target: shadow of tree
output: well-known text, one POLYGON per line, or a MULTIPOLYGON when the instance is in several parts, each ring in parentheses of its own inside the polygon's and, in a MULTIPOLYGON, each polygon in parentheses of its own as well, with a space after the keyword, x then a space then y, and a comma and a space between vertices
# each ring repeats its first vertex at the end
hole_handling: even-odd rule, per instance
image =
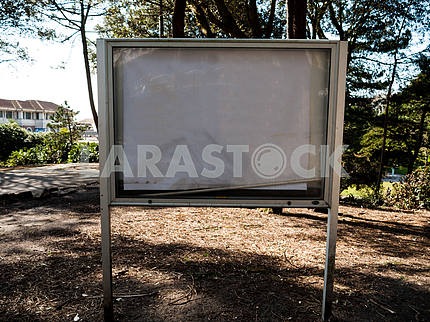
MULTIPOLYGON (((418 226, 390 221, 371 220, 350 215, 340 213, 338 225, 338 238, 345 241, 352 240, 356 243, 362 242, 363 244, 370 245, 372 249, 377 251, 382 254, 405 258, 417 256, 420 256, 423 248, 430 248, 430 229, 426 226, 418 226), (355 220, 353 221, 349 220, 347 221, 342 218, 350 218, 355 220), (409 239, 408 244, 401 238, 409 239)), ((317 222, 326 223, 327 219, 327 215, 300 213, 289 213, 283 215, 287 217, 309 219, 317 222)))
MULTIPOLYGON (((323 272, 320 267, 293 265, 279 257, 183 243, 172 243, 154 244, 144 240, 114 234, 112 244, 115 305, 115 317, 122 321, 201 321, 205 320, 228 321, 234 320, 243 321, 314 321, 320 318, 323 272)), ((2 241, 18 242, 23 238, 28 242, 42 245, 50 250, 34 254, 16 251, 14 260, 0 262, 0 321, 29 321, 42 320, 57 321, 72 320, 77 314, 82 321, 102 321, 100 239, 79 232, 79 226, 68 225, 59 229, 42 227, 30 234, 24 227, 2 241)), ((430 287, 392 276, 389 272, 396 271, 412 276, 419 274, 428 275, 429 269, 393 263, 363 266, 357 265, 337 266, 335 279, 336 301, 334 307, 335 320, 349 321, 376 320, 401 321, 430 321, 430 287)), ((419 228, 409 225, 385 223, 351 218, 359 221, 339 221, 340 239, 356 238, 358 242, 366 240, 369 246, 381 251, 398 255, 400 245, 402 254, 415 257, 429 247, 426 241, 409 246, 399 242, 394 236, 417 237, 427 237, 428 227, 419 228), (369 241, 376 232, 382 233, 391 245, 369 241)), ((48 206, 57 210, 66 209, 73 212, 70 216, 94 218, 100 215, 92 209, 96 209, 97 192, 57 197, 48 206)), ((326 216, 303 213, 289 213, 290 217, 310 220, 307 225, 325 226, 326 216)), ((39 207, 48 207, 45 202, 40 200, 39 207)))
POLYGON ((86 214, 84 213, 92 214, 96 213, 99 217, 100 206, 99 205, 100 196, 99 198, 99 190, 98 186, 86 186, 78 188, 70 193, 61 194, 57 194, 54 192, 50 195, 40 198, 32 198, 30 193, 26 193, 16 196, 16 198, 9 199, 0 206, 0 215, 6 215, 14 212, 43 207, 54 210, 65 210, 75 212, 78 214, 86 214))
MULTIPOLYGON (((322 270, 315 267, 288 267, 279 258, 237 251, 230 251, 178 243, 155 245, 138 240, 118 236, 113 242, 114 274, 114 293, 144 295, 136 298, 129 298, 119 295, 114 303, 117 320, 128 321, 199 321, 206 320, 229 321, 283 321, 291 319, 298 321, 314 321, 319 319, 321 287, 308 284, 304 279, 309 277, 322 280, 322 270)), ((67 237, 55 242, 56 252, 36 261, 31 260, 8 264, 0 264, 2 297, 6 297, 0 312, 4 320, 32 320, 45 319, 40 304, 46 301, 58 318, 79 315, 82 320, 101 320, 101 298, 82 297, 82 294, 101 295, 99 241, 78 235, 73 238, 67 237), (26 301, 34 301, 33 309, 29 309, 26 301), (7 302, 14 302, 8 307, 7 302)), ((359 267, 338 267, 335 282, 342 287, 337 292, 337 302, 334 315, 339 319, 348 321, 371 320, 380 317, 386 320, 399 321, 414 320, 425 321, 430 318, 428 299, 430 295, 428 288, 407 283, 401 279, 382 277, 377 273, 391 268, 388 263, 364 271, 359 267), (396 313, 390 313, 382 307, 388 308, 396 313)), ((53 320, 48 310, 46 316, 53 320)))

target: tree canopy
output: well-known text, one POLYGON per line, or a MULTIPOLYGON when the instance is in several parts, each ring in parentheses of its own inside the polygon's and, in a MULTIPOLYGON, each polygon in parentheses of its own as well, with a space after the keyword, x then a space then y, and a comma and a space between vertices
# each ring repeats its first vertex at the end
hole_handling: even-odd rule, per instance
POLYGON ((69 39, 76 33, 81 36, 90 102, 94 119, 97 125, 97 115, 93 98, 89 66, 89 53, 86 24, 91 17, 103 15, 103 20, 97 27, 99 34, 108 37, 132 38, 183 37, 231 38, 297 38, 345 40, 349 43, 344 141, 350 147, 344 156, 345 167, 351 176, 346 183, 372 184, 384 167, 403 167, 409 172, 426 162, 424 155, 428 148, 429 116, 429 50, 430 0, 290 0, 286 1, 270 0, 77 0, 70 1, 56 0, 3 0, 0 4, 0 61, 27 57, 24 50, 14 40, 13 35, 25 34, 35 37, 53 37, 55 33, 43 25, 41 21, 53 21, 70 29, 69 39))
POLYGON ((26 48, 22 47, 19 42, 18 37, 23 36, 39 37, 45 39, 51 39, 55 34, 54 30, 41 24, 43 14, 42 14, 40 6, 34 1, 30 0, 2 0, 0 3, 0 63, 22 59, 29 59, 29 58, 26 48))

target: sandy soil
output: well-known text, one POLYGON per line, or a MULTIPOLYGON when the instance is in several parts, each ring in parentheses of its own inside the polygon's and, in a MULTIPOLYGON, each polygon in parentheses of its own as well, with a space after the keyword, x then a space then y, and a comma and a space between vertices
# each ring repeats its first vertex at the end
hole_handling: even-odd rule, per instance
MULTIPOLYGON (((319 321, 322 294, 326 225, 326 215, 306 209, 285 209, 282 215, 269 214, 256 209, 210 208, 130 208, 115 208, 112 213, 115 316, 120 321, 233 321, 319 321)), ((67 195, 50 197, 40 200, 24 200, 0 207, 0 320, 91 321, 102 320, 100 241, 98 194, 98 187, 90 187, 67 195)), ((378 210, 341 206, 340 211, 336 266, 334 320, 349 321, 430 321, 430 212, 402 212, 390 209, 378 210)))

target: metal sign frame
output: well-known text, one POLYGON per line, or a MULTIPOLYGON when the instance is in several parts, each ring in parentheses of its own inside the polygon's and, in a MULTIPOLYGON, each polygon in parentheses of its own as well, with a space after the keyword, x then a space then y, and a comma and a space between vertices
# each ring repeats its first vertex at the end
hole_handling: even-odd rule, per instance
MULTIPOLYGON (((330 49, 330 79, 327 136, 327 144, 330 150, 329 156, 342 144, 346 70, 347 42, 341 41, 315 40, 251 40, 221 39, 97 39, 98 108, 99 116, 100 172, 106 162, 111 148, 114 144, 114 138, 113 73, 112 53, 114 48, 141 47, 166 48, 229 48, 326 49, 330 49)), ((333 298, 333 280, 337 227, 340 178, 340 162, 332 162, 329 168, 329 160, 326 164, 326 170, 329 174, 324 183, 324 197, 320 200, 265 200, 205 199, 185 199, 177 198, 172 199, 142 198, 131 198, 117 197, 116 192, 114 172, 108 177, 100 177, 100 195, 103 275, 104 305, 104 316, 106 321, 113 321, 111 238, 110 207, 115 206, 200 206, 255 207, 291 207, 328 208, 326 259, 325 266, 322 311, 322 320, 328 319, 331 314, 331 305, 333 298)))

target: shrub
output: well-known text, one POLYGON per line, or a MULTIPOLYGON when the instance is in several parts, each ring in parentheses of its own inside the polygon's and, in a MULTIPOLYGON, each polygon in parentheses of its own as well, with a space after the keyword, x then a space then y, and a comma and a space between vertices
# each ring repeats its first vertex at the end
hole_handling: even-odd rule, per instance
POLYGON ((81 162, 87 162, 94 163, 99 162, 99 156, 98 143, 77 143, 79 144, 74 144, 74 145, 70 151, 68 157, 68 162, 78 163, 81 162))
POLYGON ((33 142, 33 136, 29 132, 22 128, 15 122, 7 122, 9 123, 0 124, 0 160, 3 161, 7 160, 10 155, 13 151, 23 149, 32 146, 33 142))
POLYGON ((46 135, 46 133, 42 132, 39 133, 27 132, 28 134, 27 138, 25 140, 25 147, 31 148, 36 146, 42 144, 46 135))
POLYGON ((31 148, 21 149, 17 151, 13 151, 4 165, 8 166, 30 165, 34 165, 46 163, 46 155, 41 146, 37 146, 31 148))
POLYGON ((64 130, 60 130, 59 132, 51 132, 40 135, 29 136, 28 139, 32 141, 27 144, 32 145, 38 143, 37 145, 29 148, 22 148, 12 152, 5 163, 6 166, 31 165, 47 163, 64 163, 68 161, 68 156, 71 149, 68 139, 68 131, 64 130))
POLYGON ((67 162, 69 153, 72 147, 69 142, 68 133, 69 133, 66 129, 62 129, 57 132, 50 132, 45 134, 43 141, 43 147, 39 147, 44 150, 46 154, 46 163, 63 163, 67 162))
POLYGON ((430 166, 418 169, 406 176, 405 176, 402 182, 394 184, 392 192, 388 194, 386 199, 388 204, 404 209, 418 209, 422 208, 426 209, 430 209, 430 166))

